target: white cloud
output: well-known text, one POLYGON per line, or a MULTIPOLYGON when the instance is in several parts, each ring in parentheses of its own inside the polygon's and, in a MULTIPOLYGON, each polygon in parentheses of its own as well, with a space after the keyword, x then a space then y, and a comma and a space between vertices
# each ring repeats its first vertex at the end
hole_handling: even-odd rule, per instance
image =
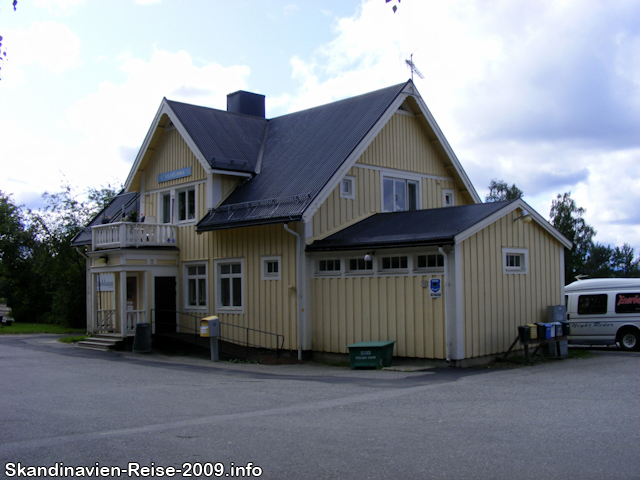
POLYGON ((24 69, 31 64, 35 64, 58 75, 80 65, 80 38, 65 25, 49 21, 43 22, 33 22, 28 29, 15 30, 7 32, 5 45, 9 51, 10 60, 3 69, 3 80, 10 84, 14 84, 24 77, 24 69))
POLYGON ((71 13, 74 9, 76 7, 83 4, 85 0, 34 0, 34 5, 38 7, 47 9, 50 13, 61 14, 66 15, 71 13))
POLYGON ((426 78, 415 82, 483 199, 491 178, 501 178, 524 189, 527 200, 546 217, 555 194, 571 191, 578 204, 587 209, 586 220, 598 230, 597 241, 621 245, 626 241, 640 250, 640 215, 633 216, 640 199, 636 193, 640 180, 640 138, 640 35, 636 21, 640 16, 640 5, 630 0, 611 4, 585 0, 523 2, 464 0, 456 2, 403 2, 395 16, 384 2, 368 0, 354 16, 338 21, 335 40, 319 47, 311 58, 291 58, 293 77, 300 85, 295 95, 279 97, 278 101, 293 111, 394 84, 409 77, 403 61, 414 51, 414 61, 426 78))

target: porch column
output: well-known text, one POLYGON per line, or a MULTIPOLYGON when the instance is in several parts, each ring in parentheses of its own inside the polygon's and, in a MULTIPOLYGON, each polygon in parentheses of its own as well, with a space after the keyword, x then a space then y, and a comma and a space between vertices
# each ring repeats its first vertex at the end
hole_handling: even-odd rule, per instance
POLYGON ((126 272, 121 270, 120 275, 120 280, 119 284, 120 286, 119 293, 120 315, 120 322, 121 334, 123 338, 127 338, 127 310, 126 287, 126 272))
POLYGON ((97 285, 98 277, 96 273, 90 272, 89 275, 89 285, 90 291, 89 298, 90 298, 88 307, 87 318, 87 329, 88 333, 94 333, 96 329, 97 323, 97 314, 98 316, 97 307, 98 302, 97 295, 97 285))

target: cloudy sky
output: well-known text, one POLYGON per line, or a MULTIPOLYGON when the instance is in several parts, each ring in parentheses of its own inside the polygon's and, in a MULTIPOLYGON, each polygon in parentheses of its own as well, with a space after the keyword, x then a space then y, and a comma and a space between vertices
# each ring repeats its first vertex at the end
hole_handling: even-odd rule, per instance
POLYGON ((123 183, 162 98, 226 109, 226 94, 241 89, 266 94, 268 118, 403 82, 411 75, 404 62, 411 55, 425 78, 414 81, 482 198, 492 178, 502 179, 523 189, 526 201, 547 219, 552 201, 558 193, 568 192, 587 212, 584 218, 597 229, 596 242, 614 245, 629 243, 640 252, 640 1, 542 0, 406 0, 387 4, 382 0, 19 0, 15 13, 9 0, 0 0, 0 33, 7 56, 0 73, 0 191, 12 194, 15 202, 38 209, 43 191, 57 192, 64 181, 83 189, 123 183), (391 5, 400 6, 394 15, 391 5))

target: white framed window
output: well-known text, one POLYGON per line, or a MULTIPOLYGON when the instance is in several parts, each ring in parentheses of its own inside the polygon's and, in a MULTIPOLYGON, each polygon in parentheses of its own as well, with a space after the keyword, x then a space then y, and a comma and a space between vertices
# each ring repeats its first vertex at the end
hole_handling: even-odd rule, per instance
POLYGON ((455 202, 454 194, 454 190, 450 189, 443 189, 443 206, 446 207, 454 206, 455 202))
POLYGON ((161 223, 165 224, 172 223, 172 210, 171 193, 169 192, 160 194, 161 201, 160 202, 160 209, 161 207, 160 215, 161 223))
POLYGON ((355 177, 349 176, 345 176, 341 182, 340 193, 340 198, 351 199, 355 199, 355 177))
POLYGON ((391 270, 395 271, 406 270, 408 269, 408 256, 387 256, 381 258, 381 263, 380 265, 381 271, 387 271, 391 270))
POLYGON ((261 259, 261 276, 262 280, 281 280, 281 256, 263 256, 261 259))
POLYGON ((216 308, 218 312, 226 313, 244 313, 244 283, 244 259, 240 258, 238 259, 230 259, 218 260, 214 261, 216 274, 216 308))
POLYGON ((177 211, 178 222, 182 222, 195 220, 196 216, 195 195, 195 186, 187 189, 177 191, 178 206, 177 211))
POLYGON ((206 309, 207 305, 207 264, 197 264, 184 264, 184 275, 185 309, 206 309))
POLYGON ((420 254, 416 256, 415 265, 415 270, 426 271, 442 271, 444 268, 444 257, 440 254, 420 254))
POLYGON ((389 177, 383 177, 382 183, 383 191, 383 212, 389 212, 415 210, 419 208, 418 203, 419 194, 418 181, 413 180, 389 177))
POLYGON ((362 257, 360 258, 350 258, 348 262, 348 269, 349 273, 368 274, 373 272, 373 260, 366 260, 362 257))
POLYGON ((318 260, 317 265, 317 273, 325 275, 340 275, 341 271, 341 259, 321 259, 323 260, 318 260))
POLYGON ((506 248, 502 248, 503 266, 503 274, 528 274, 528 249, 524 248, 506 248))

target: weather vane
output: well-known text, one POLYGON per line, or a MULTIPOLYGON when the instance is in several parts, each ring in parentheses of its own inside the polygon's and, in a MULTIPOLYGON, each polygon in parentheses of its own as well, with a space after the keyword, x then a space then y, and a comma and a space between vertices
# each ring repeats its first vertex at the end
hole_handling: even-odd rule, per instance
POLYGON ((409 60, 405 60, 406 65, 407 64, 411 71, 411 79, 413 82, 414 72, 420 79, 424 79, 424 76, 419 70, 413 62, 412 57, 413 59, 413 54, 411 54, 409 60))

